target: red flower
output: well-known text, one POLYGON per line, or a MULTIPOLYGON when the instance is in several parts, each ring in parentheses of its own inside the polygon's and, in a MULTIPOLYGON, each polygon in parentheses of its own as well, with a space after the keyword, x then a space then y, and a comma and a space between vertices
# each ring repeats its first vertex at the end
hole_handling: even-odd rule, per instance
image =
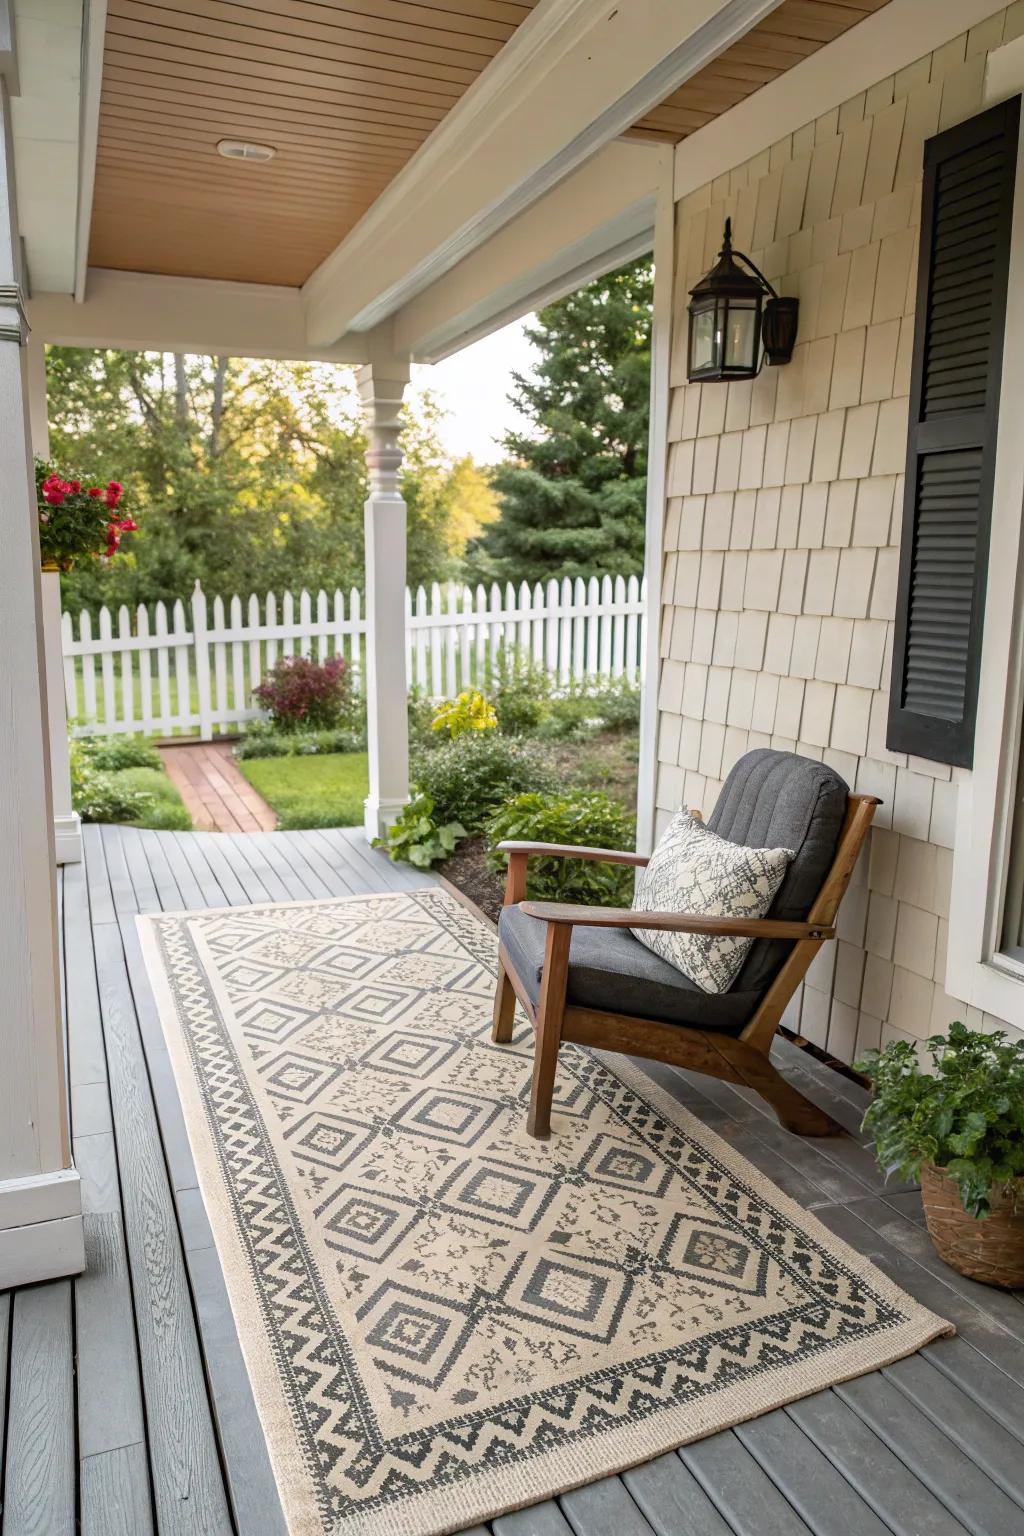
POLYGON ((123 494, 123 487, 119 482, 110 481, 106 489, 105 500, 108 508, 116 508, 123 494))
POLYGON ((138 525, 133 518, 130 517, 120 520, 120 532, 130 532, 137 531, 138 525))
POLYGON ((88 488, 88 496, 92 498, 100 498, 103 494, 103 493, 100 487, 93 486, 88 488))
POLYGON ((81 482, 77 480, 72 480, 69 484, 69 491, 72 493, 79 493, 81 489, 81 482))
POLYGON ((63 492, 55 486, 51 486, 43 490, 43 498, 49 505, 56 506, 61 505, 65 497, 63 492))

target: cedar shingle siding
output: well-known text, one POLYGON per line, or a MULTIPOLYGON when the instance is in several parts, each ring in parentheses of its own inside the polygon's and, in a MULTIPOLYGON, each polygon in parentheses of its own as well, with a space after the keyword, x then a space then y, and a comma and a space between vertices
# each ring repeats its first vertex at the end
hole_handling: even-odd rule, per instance
POLYGON ((871 849, 841 911, 839 942, 824 951, 785 1022, 843 1059, 892 1037, 923 1038, 958 1016, 979 1024, 982 1015, 945 995, 943 982, 958 768, 886 746, 908 430, 924 147, 927 139, 981 112, 986 52, 1024 31, 1024 3, 1019 2, 689 195, 678 206, 663 600, 657 800, 659 827, 681 803, 709 808, 736 757, 758 744, 793 749, 829 762, 858 790, 884 798, 871 849), (714 261, 727 214, 733 218, 735 244, 754 258, 781 292, 800 296, 800 330, 793 362, 743 384, 691 386, 685 380, 686 292, 714 261))

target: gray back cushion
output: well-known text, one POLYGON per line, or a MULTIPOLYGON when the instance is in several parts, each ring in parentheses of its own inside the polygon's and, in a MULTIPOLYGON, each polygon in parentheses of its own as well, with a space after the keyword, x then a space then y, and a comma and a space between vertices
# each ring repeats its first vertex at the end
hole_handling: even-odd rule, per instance
MULTIPOLYGON (((790 753, 757 748, 740 758, 726 780, 707 825, 719 835, 735 843, 758 848, 787 847, 796 852, 768 915, 781 920, 804 920, 834 860, 849 793, 848 784, 833 770, 822 763, 790 753)), ((753 944, 733 987, 737 992, 762 991, 773 978, 791 947, 787 942, 758 940, 753 944)))

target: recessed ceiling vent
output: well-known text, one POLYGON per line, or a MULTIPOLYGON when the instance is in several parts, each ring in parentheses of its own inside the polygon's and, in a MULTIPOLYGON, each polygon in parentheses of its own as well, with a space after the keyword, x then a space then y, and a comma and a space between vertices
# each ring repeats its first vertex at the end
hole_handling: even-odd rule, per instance
POLYGON ((225 158, 255 163, 270 161, 276 155, 276 149, 271 146, 230 140, 220 140, 217 145, 217 152, 225 158))

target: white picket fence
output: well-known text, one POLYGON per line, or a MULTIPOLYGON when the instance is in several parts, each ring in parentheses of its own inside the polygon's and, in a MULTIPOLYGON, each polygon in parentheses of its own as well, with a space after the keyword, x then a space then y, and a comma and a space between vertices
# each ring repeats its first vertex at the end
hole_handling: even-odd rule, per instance
MULTIPOLYGON (((207 741, 219 733, 234 732, 260 714, 251 692, 281 655, 345 656, 358 689, 366 624, 359 590, 294 594, 207 599, 198 581, 190 599, 111 611, 101 607, 95 625, 88 611, 62 617, 63 666, 67 706, 77 734, 197 735, 207 741)), ((452 583, 406 593, 405 664, 407 682, 433 697, 450 697, 466 686, 484 686, 502 647, 514 646, 545 668, 559 685, 599 677, 638 679, 644 640, 646 583, 607 577, 472 588, 452 583)))

